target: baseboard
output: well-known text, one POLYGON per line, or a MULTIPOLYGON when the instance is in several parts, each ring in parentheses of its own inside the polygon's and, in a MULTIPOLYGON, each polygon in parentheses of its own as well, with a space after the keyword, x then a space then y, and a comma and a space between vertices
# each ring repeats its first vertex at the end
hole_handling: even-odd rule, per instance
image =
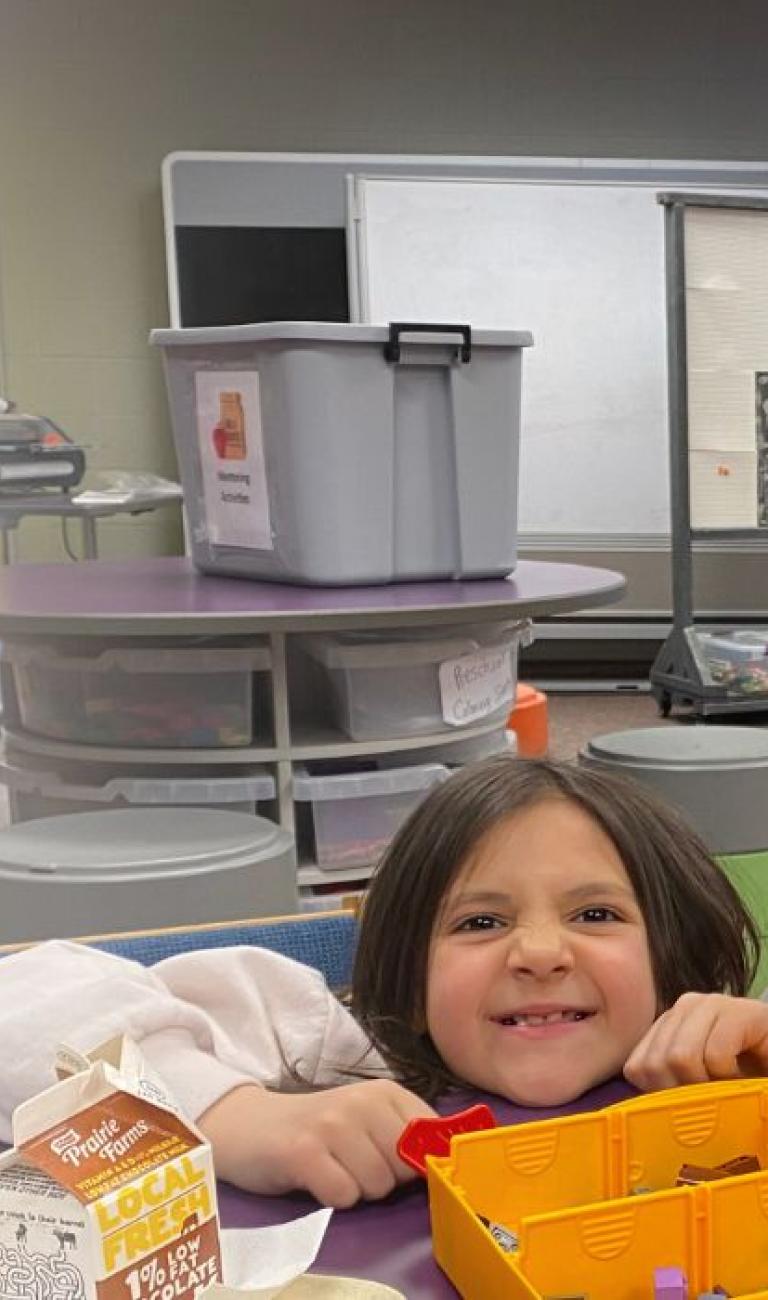
POLYGON ((525 679, 532 685, 549 695, 572 694, 597 694, 635 696, 650 694, 650 682, 646 679, 574 678, 549 678, 542 676, 528 674, 525 679))

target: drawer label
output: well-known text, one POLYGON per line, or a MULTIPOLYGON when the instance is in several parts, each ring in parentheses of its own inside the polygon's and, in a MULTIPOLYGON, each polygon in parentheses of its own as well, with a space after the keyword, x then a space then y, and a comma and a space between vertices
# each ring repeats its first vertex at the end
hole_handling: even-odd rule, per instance
POLYGON ((494 713, 513 700, 515 693, 515 671, 510 647, 489 650, 483 650, 442 662, 438 668, 443 720, 452 726, 468 725, 494 713))

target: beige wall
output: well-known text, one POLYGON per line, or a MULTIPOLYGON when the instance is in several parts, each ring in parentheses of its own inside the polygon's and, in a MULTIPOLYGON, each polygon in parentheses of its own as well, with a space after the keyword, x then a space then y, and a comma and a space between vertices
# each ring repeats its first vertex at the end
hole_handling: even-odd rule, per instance
MULTIPOLYGON (((90 447, 89 465, 175 473, 158 358, 146 347, 149 328, 168 323, 159 174, 163 155, 181 149, 431 152, 746 159, 768 157, 765 66, 768 8, 761 3, 598 0, 388 0, 100 0, 0 0, 0 298, 6 392, 26 408, 49 414, 90 447)), ((180 542, 176 511, 101 525, 102 551, 106 556, 174 551, 180 542)), ((21 533, 24 558, 60 558, 57 523, 26 524, 21 533)))

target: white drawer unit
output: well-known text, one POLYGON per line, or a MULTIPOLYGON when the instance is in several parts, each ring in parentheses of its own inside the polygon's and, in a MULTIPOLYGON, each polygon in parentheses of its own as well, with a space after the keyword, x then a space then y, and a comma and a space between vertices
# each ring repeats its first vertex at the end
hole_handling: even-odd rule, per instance
POLYGON ((302 641, 305 651, 324 668, 333 703, 335 722, 350 738, 362 741, 456 731, 475 724, 503 724, 515 700, 518 648, 530 640, 530 624, 525 620, 479 627, 414 629, 388 634, 357 632, 305 637, 302 641))
POLYGON ((254 674, 270 669, 270 653, 265 645, 194 643, 114 643, 63 639, 49 642, 5 640, 1 656, 11 666, 21 724, 27 731, 46 737, 84 744, 143 748, 240 747, 251 746, 255 735, 266 735, 266 718, 255 716, 254 674))
POLYGON ((327 770, 329 765, 297 764, 294 769, 293 794, 297 805, 310 805, 313 846, 312 856, 318 867, 341 868, 373 865, 383 853, 396 831, 431 788, 449 777, 449 768, 436 764, 424 764, 395 768, 380 768, 373 764, 358 764, 357 770, 327 770))
MULTIPOLYGON (((6 763, 36 772, 56 772, 63 783, 47 787, 43 795, 71 808, 73 794, 105 809, 16 822, 11 829, 136 813, 138 824, 152 812, 167 812, 183 838, 193 813, 200 817, 244 816, 249 824, 266 811, 290 838, 284 866, 296 902, 296 886, 343 894, 366 878, 372 867, 297 861, 294 774, 300 763, 315 777, 314 763, 374 761, 380 771, 422 766, 454 767, 500 747, 514 687, 518 647, 529 637, 528 619, 548 610, 590 609, 618 598, 626 586, 619 573, 522 559, 511 580, 395 582, 387 586, 318 588, 205 576, 185 557, 161 557, 125 563, 9 566, 0 591, 0 671, 6 763), (393 674, 391 689, 375 698, 376 725, 361 739, 334 721, 328 672, 301 647, 321 637, 354 642, 367 654, 382 646, 393 674), (136 712, 159 674, 163 679, 162 707, 184 689, 192 723, 159 726, 150 736, 135 729, 136 712), (236 682, 227 697, 237 707, 237 736, 207 730, 205 714, 219 676, 236 682), (422 665, 431 673, 433 702, 414 728, 401 698, 422 665), (264 768, 274 784, 274 801, 237 785, 246 768, 264 768), (460 689, 440 692, 440 673, 456 675, 460 689), (256 801, 257 814, 231 811, 244 799, 256 801), (113 672, 120 690, 107 697, 102 688, 113 672), (163 799, 155 808, 137 799, 163 799), (474 692, 486 680, 482 699, 474 692)), ((211 874, 211 903, 218 903, 211 874)))
POLYGON ((195 638, 171 643, 154 638, 10 638, 1 648, 7 696, 0 780, 7 786, 12 824, 63 814, 164 807, 175 812, 182 827, 188 810, 204 809, 271 818, 299 840, 297 881, 302 888, 345 887, 366 878, 397 828, 430 787, 455 768, 507 748, 508 692, 514 689, 518 647, 530 636, 527 620, 499 620, 490 623, 444 624, 310 636, 275 633, 263 638, 195 638), (500 666, 499 697, 489 711, 471 687, 467 696, 469 719, 459 726, 445 721, 439 677, 446 665, 482 673, 500 666), (223 696, 238 710, 238 739, 251 732, 246 744, 220 743, 231 738, 202 726, 208 710, 223 696), (169 711, 164 727, 144 729, 156 691, 169 711), (337 670, 322 661, 339 653, 345 664, 337 670), (173 713, 182 692, 185 713, 173 713))
POLYGON ((273 774, 262 765, 234 765, 219 770, 212 768, 200 772, 183 766, 151 768, 78 762, 49 766, 22 752, 14 754, 12 745, 8 745, 0 765, 0 782, 8 787, 13 822, 70 813, 101 811, 123 807, 151 807, 204 808, 269 816, 276 797, 276 782, 273 774))

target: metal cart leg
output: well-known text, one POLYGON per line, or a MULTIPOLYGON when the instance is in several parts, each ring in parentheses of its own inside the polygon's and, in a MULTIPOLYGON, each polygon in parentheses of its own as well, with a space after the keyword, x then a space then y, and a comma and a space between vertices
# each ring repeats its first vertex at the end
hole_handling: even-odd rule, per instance
POLYGON ((9 565, 15 563, 17 558, 17 553, 16 538, 14 530, 15 524, 9 526, 7 525, 1 527, 2 540, 0 554, 3 565, 9 565))
POLYGON ((97 531, 96 530, 96 519, 84 515, 81 520, 82 532, 83 554, 83 559, 98 559, 97 531))

